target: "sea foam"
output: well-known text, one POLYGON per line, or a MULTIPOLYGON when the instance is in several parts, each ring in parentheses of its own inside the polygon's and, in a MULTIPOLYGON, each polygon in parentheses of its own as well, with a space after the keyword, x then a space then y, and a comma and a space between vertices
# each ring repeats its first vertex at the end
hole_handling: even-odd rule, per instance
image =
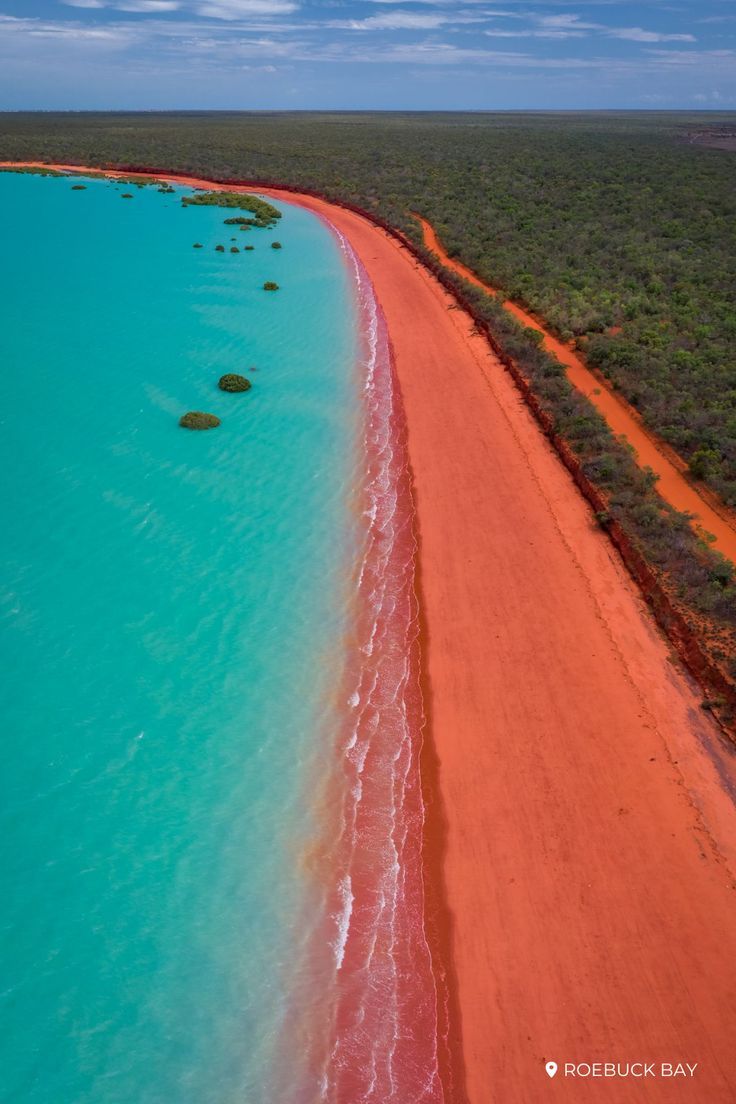
POLYGON ((360 490, 364 530, 355 606, 355 637, 348 663, 349 712, 340 744, 342 811, 332 916, 335 984, 332 1038, 317 1080, 324 1104, 441 1104, 444 1100, 438 1055, 438 1000, 430 950, 425 932, 422 846, 424 814, 419 763, 423 717, 419 678, 418 606, 415 591, 416 538, 404 419, 386 324, 366 270, 345 237, 336 231, 354 284, 362 330, 363 469, 360 490))

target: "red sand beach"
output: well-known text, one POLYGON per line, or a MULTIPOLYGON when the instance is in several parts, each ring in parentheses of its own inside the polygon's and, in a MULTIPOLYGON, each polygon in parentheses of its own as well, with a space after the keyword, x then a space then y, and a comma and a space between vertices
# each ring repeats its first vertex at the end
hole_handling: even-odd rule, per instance
POLYGON ((455 1087, 444 1094, 448 1104, 528 1104, 565 1100, 726 1104, 736 1099, 736 1056, 732 1027, 736 1010, 736 768, 733 754, 700 706, 700 696, 664 643, 621 563, 523 403, 508 375, 441 286, 393 239, 361 217, 314 198, 272 191, 273 196, 302 204, 331 221, 349 240, 366 267, 387 320, 405 411, 418 527, 425 707, 429 719, 424 783, 428 804, 429 873, 443 882, 445 924, 434 949, 446 956, 456 1020, 455 1087), (564 1078, 565 1063, 698 1063, 693 1077, 564 1078), (543 1070, 550 1059, 561 1067, 554 1081, 543 1070))
MULTIPOLYGON (((736 815, 704 746, 719 739, 699 708, 699 696, 673 661, 620 564, 522 403, 509 378, 437 284, 395 242, 356 215, 304 198, 346 233, 367 267, 388 320, 405 407, 420 539, 421 599, 427 632, 423 648, 431 729, 446 827, 444 868, 468 1097, 473 1104, 564 1099, 731 1101, 736 1097, 736 1062, 730 1028, 736 991, 736 926, 733 921, 736 815), (699 1062, 694 1082, 668 1081, 548 1081, 543 1061, 669 1061, 699 1062)), ((725 769, 734 777, 732 757, 724 750, 725 769)))

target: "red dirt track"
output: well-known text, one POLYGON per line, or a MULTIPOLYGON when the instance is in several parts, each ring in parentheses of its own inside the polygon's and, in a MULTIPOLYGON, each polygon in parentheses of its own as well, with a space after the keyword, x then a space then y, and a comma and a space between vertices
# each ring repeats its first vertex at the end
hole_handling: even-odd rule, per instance
MULTIPOLYGON (((441 829, 444 888, 466 1087, 469 1104, 536 1104, 569 1101, 605 1101, 609 1104, 730 1104, 736 1100, 736 828, 734 756, 700 706, 700 696, 669 651, 618 558, 486 342, 439 284, 394 239, 358 215, 315 198, 258 187, 259 191, 318 212, 346 234, 368 271, 387 319, 406 413, 419 538, 425 693, 437 787, 429 809, 430 841, 441 829), (564 1062, 697 1062, 695 1078, 578 1080, 562 1076, 564 1062), (562 1067, 553 1081, 543 1071, 548 1059, 562 1067)), ((204 182, 158 174, 200 187, 204 182)))
MULTIPOLYGON (((704 496, 685 476, 686 465, 668 447, 645 428, 640 419, 625 400, 610 389, 608 385, 588 368, 584 361, 569 345, 557 338, 533 315, 512 301, 506 300, 503 305, 520 323, 543 334, 543 347, 565 366, 569 380, 598 410, 616 435, 623 435, 634 448, 640 465, 650 467, 658 476, 657 489, 661 496, 678 510, 692 514, 696 525, 716 538, 712 546, 736 563, 736 516, 707 489, 704 496)), ((419 215, 414 215, 421 225, 426 246, 451 270, 494 296, 499 292, 484 282, 467 267, 447 254, 431 224, 419 215)))

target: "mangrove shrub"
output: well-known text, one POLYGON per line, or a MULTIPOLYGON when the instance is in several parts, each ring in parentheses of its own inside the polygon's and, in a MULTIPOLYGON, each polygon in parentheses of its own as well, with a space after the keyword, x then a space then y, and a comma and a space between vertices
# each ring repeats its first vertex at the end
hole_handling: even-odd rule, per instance
POLYGON ((251 381, 241 375, 233 373, 229 373, 222 376, 219 380, 218 385, 221 390, 232 393, 236 393, 248 391, 252 386, 251 381))
POLYGON ((226 223, 230 225, 236 224, 257 226, 264 228, 274 225, 276 221, 282 217, 280 211, 268 202, 254 195, 226 192, 204 192, 182 197, 182 204, 186 206, 195 205, 233 208, 250 211, 254 217, 250 218, 239 216, 227 219, 226 223))
POLYGON ((180 418, 179 423, 181 427, 193 430, 205 430, 217 427, 221 424, 218 417, 210 413, 198 411, 191 411, 186 413, 180 418))

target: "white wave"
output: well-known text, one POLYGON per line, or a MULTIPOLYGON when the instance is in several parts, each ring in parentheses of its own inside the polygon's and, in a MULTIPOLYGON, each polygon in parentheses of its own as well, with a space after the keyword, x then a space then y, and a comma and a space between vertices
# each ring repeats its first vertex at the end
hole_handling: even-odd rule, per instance
POLYGON ((346 875, 340 882, 339 891, 342 907, 341 911, 337 918, 338 932, 335 947, 336 970, 340 970, 342 965, 347 942, 354 899, 350 875, 346 875))

